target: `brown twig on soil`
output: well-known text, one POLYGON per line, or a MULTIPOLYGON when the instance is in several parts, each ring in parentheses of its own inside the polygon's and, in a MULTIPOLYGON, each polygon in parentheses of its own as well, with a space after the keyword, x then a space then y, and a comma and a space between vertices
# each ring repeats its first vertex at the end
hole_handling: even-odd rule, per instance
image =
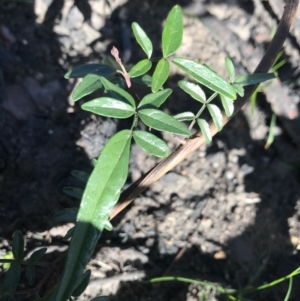
MULTIPOLYGON (((180 163, 205 143, 203 135, 199 132, 198 132, 190 138, 186 140, 186 143, 179 145, 175 151, 156 165, 138 180, 126 189, 122 193, 118 203, 111 212, 110 219, 114 218, 118 214, 126 207, 141 193, 157 180, 180 163)), ((256 69, 255 69, 254 73, 261 73, 268 72, 281 49, 286 38, 287 38, 291 26, 295 17, 300 0, 288 0, 285 6, 284 11, 276 32, 268 48, 256 69)), ((231 118, 227 118, 224 112, 222 112, 224 123, 225 124, 237 113, 248 100, 259 85, 255 85, 246 87, 244 97, 239 97, 235 102, 235 106, 234 113, 231 118)), ((217 128, 211 120, 210 122, 210 130, 213 137, 217 132, 217 128)))

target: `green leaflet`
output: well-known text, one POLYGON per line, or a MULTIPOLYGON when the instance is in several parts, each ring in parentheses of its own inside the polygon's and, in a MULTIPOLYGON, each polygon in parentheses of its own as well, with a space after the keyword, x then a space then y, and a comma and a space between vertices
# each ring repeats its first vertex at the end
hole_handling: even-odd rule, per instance
POLYGON ((205 86, 216 92, 226 96, 231 99, 236 99, 236 93, 234 88, 224 79, 216 73, 211 69, 205 65, 197 63, 189 59, 181 58, 174 58, 173 63, 178 67, 185 72, 194 79, 205 86))
POLYGON ((36 271, 34 266, 32 265, 30 265, 26 267, 26 272, 25 270, 26 276, 26 278, 30 286, 31 285, 35 282, 36 275, 36 271))
POLYGON ((65 194, 75 198, 81 200, 83 193, 83 189, 75 187, 65 187, 64 186, 63 191, 65 194))
POLYGON ((183 90, 193 98, 202 103, 205 103, 206 101, 206 97, 204 92, 200 86, 196 84, 183 80, 182 80, 178 82, 179 87, 183 90))
POLYGON ((235 70, 232 60, 230 58, 226 57, 225 59, 225 63, 226 69, 228 73, 229 77, 231 83, 233 83, 235 79, 235 70))
POLYGON ((190 131, 180 122, 173 117, 159 110, 155 109, 142 109, 138 111, 138 114, 142 121, 144 123, 151 128, 161 131, 164 131, 180 135, 189 136, 191 135, 190 131))
POLYGON ((222 114, 220 110, 216 105, 212 104, 208 104, 207 107, 210 114, 211 115, 214 122, 219 132, 220 130, 221 132, 223 125, 223 119, 222 114))
POLYGON ((129 72, 130 77, 133 78, 143 75, 150 70, 152 66, 152 62, 148 59, 145 59, 140 61, 135 65, 133 66, 129 72))
POLYGON ((232 115, 234 111, 234 107, 233 100, 230 99, 225 96, 221 95, 220 96, 221 100, 223 108, 224 108, 226 116, 228 117, 232 116, 232 115))
POLYGON ((100 82, 100 76, 98 75, 93 74, 89 74, 87 75, 86 75, 75 89, 72 95, 72 100, 75 101, 79 100, 80 99, 85 96, 90 94, 103 87, 101 80, 100 82))
MULTIPOLYGON (((55 301, 67 300, 70 296, 74 289, 74 286, 77 280, 82 274, 93 252, 95 246, 103 230, 109 215, 112 209, 118 200, 122 188, 128 175, 128 169, 131 139, 132 134, 130 130, 123 130, 114 135, 107 143, 103 149, 98 159, 97 164, 89 178, 81 203, 77 218, 75 230, 70 244, 66 266, 62 279, 59 285, 55 301)), ((52 296, 49 300, 53 300, 52 296)))
POLYGON ((101 77, 101 81, 105 89, 110 97, 113 98, 117 99, 126 103, 130 105, 135 108, 135 102, 132 96, 127 92, 123 89, 114 84, 103 77, 101 77))
POLYGON ((135 37, 138 43, 146 54, 149 59, 150 59, 153 49, 152 43, 151 41, 143 29, 135 22, 133 22, 132 25, 132 29, 135 37))
POLYGON ((133 132, 133 137, 136 143, 146 152, 151 155, 153 155, 159 157, 166 157, 170 152, 170 151, 167 145, 163 140, 152 134, 148 132, 137 130, 133 132))
POLYGON ((24 249, 25 243, 24 238, 21 231, 17 230, 18 231, 15 231, 13 235, 12 246, 12 250, 14 257, 14 259, 19 260, 21 260, 23 256, 24 249))
POLYGON ((182 112, 184 113, 180 113, 174 116, 173 117, 179 121, 191 121, 195 118, 195 114, 191 112, 182 112))
POLYGON ((83 110, 89 111, 95 113, 95 114, 104 116, 109 117, 120 118, 122 119, 127 118, 133 115, 135 111, 134 107, 122 101, 108 97, 100 97, 102 98, 97 98, 88 102, 87 102, 81 106, 83 110))
POLYGON ((182 10, 180 6, 179 5, 175 5, 169 13, 166 20, 162 35, 162 45, 163 57, 165 58, 169 56, 175 52, 179 47, 181 45, 183 34, 183 25, 182 10))
POLYGON ((206 120, 202 119, 197 119, 197 122, 200 128, 201 132, 203 135, 207 144, 209 144, 212 140, 212 138, 209 125, 206 120))
POLYGON ((54 214, 53 219, 54 221, 67 222, 76 222, 77 212, 78 214, 78 209, 76 208, 66 208, 61 211, 54 214))
POLYGON ((161 89, 163 85, 167 79, 169 75, 170 69, 170 64, 168 60, 166 59, 160 59, 156 67, 152 77, 152 82, 151 89, 152 87, 152 92, 156 92, 160 89, 161 89))
POLYGON ((152 93, 145 96, 143 98, 138 106, 138 108, 141 108, 146 105, 151 105, 157 107, 157 108, 160 107, 171 94, 172 92, 172 90, 168 88, 157 92, 156 93, 152 93))

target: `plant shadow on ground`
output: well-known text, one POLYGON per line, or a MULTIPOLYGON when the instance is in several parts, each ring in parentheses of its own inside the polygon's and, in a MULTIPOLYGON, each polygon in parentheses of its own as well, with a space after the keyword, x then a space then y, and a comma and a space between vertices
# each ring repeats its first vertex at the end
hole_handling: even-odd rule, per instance
MULTIPOLYGON (((293 248, 289 243, 290 238, 288 220, 294 215, 296 203, 299 197, 298 174, 289 167, 290 160, 297 162, 297 148, 283 135, 276 140, 269 150, 264 150, 262 141, 254 140, 250 137, 248 121, 241 112, 215 139, 213 144, 207 149, 207 156, 212 157, 220 152, 228 153, 232 149, 247 149, 246 153, 237 159, 239 168, 251 167, 253 171, 244 177, 245 192, 256 192, 260 200, 255 206, 255 218, 251 225, 238 231, 239 235, 235 236, 224 242, 210 240, 212 244, 216 245, 227 254, 226 259, 216 260, 213 253, 203 251, 198 244, 188 248, 181 258, 172 265, 175 256, 179 249, 164 253, 155 227, 154 242, 149 248, 149 262, 145 264, 133 259, 131 264, 145 270, 146 279, 161 275, 172 266, 168 274, 216 282, 238 288, 243 288, 254 275, 262 268, 261 272, 254 281, 254 285, 275 279, 289 273, 299 265, 299 255, 293 252, 293 248)), ((75 107, 75 115, 66 115, 67 103, 60 98, 55 100, 55 110, 51 112, 50 117, 33 117, 27 122, 17 122, 2 112, 1 125, 2 131, 1 143, 6 151, 6 168, 2 173, 1 194, 4 216, 1 220, 1 236, 10 238, 13 231, 17 229, 24 231, 44 231, 53 227, 52 214, 65 207, 74 207, 74 201, 62 195, 62 188, 70 183, 69 173, 73 169, 91 170, 90 162, 85 153, 76 147, 82 128, 80 121, 88 118, 88 114, 75 107), (54 134, 48 134, 51 128, 54 134)), ((137 282, 123 282, 112 300, 186 300, 188 295, 195 298, 199 295, 199 287, 195 285, 189 289, 187 284, 177 283, 148 284, 137 282)), ((95 251, 100 251, 103 246, 139 249, 147 243, 145 238, 138 239, 129 237, 125 243, 120 244, 120 234, 125 230, 117 225, 125 215, 125 211, 115 222, 116 230, 111 233, 105 232, 95 251)), ((52 30, 53 25, 63 1, 54 1, 46 19, 48 30, 36 28, 37 34, 42 34, 45 45, 51 41, 51 50, 56 49, 48 63, 57 66, 57 61, 61 54, 52 30)), ((145 23, 143 15, 128 18, 140 23, 158 43, 157 30, 175 1, 168 1, 161 7, 158 0, 153 3, 151 12, 156 7, 160 9, 154 20, 149 15, 145 23)), ((218 195, 213 188, 182 200, 181 206, 192 206, 198 212, 194 217, 196 223, 203 218, 203 207, 218 195)), ((141 213, 156 215, 158 224, 173 208, 174 194, 157 208, 149 206, 141 213)), ((256 300, 282 300, 287 288, 287 283, 252 297, 256 300)), ((47 75, 51 77, 61 76, 67 71, 60 68, 47 75)), ((132 1, 124 6, 131 13, 138 5, 132 1)), ((111 18, 113 24, 118 27, 115 33, 120 31, 121 25, 115 25, 114 16, 123 11, 121 6, 111 18)), ((299 293, 298 279, 294 284, 293 301, 299 293)), ((39 246, 41 241, 33 238, 29 243, 29 247, 39 246)), ((229 218, 240 214, 233 205, 229 218)), ((224 194, 228 193, 229 181, 224 180, 224 194)), ((4 72, 14 83, 15 79, 9 70, 4 72)), ((174 114, 174 108, 170 101, 166 108, 174 114)), ((34 17, 26 19, 34 27, 34 17)), ((65 244, 59 238, 51 243, 65 244)), ((133 58, 142 57, 138 49, 133 58)), ((27 16, 32 14, 33 8, 28 8, 27 16)), ((42 63, 42 55, 37 62, 37 66, 42 63)), ((147 196, 156 198, 155 192, 147 196)), ((206 290, 208 296, 214 292, 206 290)), ((222 175, 225 179, 226 166, 222 175)), ((112 127, 122 127, 112 123, 112 127)), ((187 232, 186 239, 192 234, 187 232)), ((25 55, 29 52, 21 49, 25 55)), ((85 61, 79 57, 76 61, 85 61)), ((201 230, 196 235, 201 236, 201 230)))

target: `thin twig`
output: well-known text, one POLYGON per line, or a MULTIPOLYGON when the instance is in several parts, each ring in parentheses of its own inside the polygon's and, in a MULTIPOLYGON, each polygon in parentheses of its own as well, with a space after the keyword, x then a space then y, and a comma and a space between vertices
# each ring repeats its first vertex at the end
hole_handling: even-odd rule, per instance
MULTIPOLYGON (((206 142, 200 131, 187 140, 185 144, 181 144, 174 152, 160 162, 134 183, 125 190, 123 192, 118 203, 112 211, 110 215, 110 220, 118 214, 126 207, 140 194, 151 185, 189 156, 206 142)), ((275 34, 265 54, 254 72, 255 73, 261 73, 268 72, 272 66, 286 39, 289 33, 290 28, 293 22, 300 0, 288 0, 286 4, 282 17, 275 34)), ((230 119, 226 117, 225 113, 222 112, 224 123, 225 124, 237 113, 248 100, 256 89, 258 85, 245 87, 245 93, 244 97, 239 97, 235 102, 235 108, 234 113, 230 119)), ((217 132, 217 128, 211 120, 210 122, 210 130, 213 137, 217 132)))

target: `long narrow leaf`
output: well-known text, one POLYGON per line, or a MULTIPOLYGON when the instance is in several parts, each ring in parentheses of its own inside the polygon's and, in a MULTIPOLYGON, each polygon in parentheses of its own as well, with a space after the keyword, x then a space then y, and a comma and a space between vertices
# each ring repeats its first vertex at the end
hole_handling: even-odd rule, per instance
POLYGON ((212 136, 211 134, 209 125, 206 120, 202 119, 197 119, 197 122, 204 137, 207 144, 209 144, 212 140, 212 136))
POLYGON ((194 120, 195 116, 195 114, 191 112, 185 112, 172 116, 179 121, 190 121, 194 120))
POLYGON ((234 107, 233 100, 230 99, 225 96, 221 95, 220 96, 221 100, 223 108, 224 108, 226 116, 229 117, 233 114, 234 110, 234 107))
POLYGON ((25 243, 23 235, 21 231, 20 230, 16 230, 13 235, 12 246, 12 251, 15 259, 17 260, 21 260, 23 256, 24 249, 25 243))
POLYGON ((214 91, 230 98, 231 99, 236 99, 236 93, 234 88, 224 79, 208 67, 202 64, 197 63, 191 60, 183 58, 174 58, 173 63, 190 76, 200 83, 214 91))
POLYGON ((175 5, 169 13, 166 22, 165 26, 163 30, 162 39, 162 45, 163 57, 165 58, 169 56, 175 52, 179 47, 181 45, 183 34, 183 25, 182 10, 180 6, 179 5, 175 5))
POLYGON ((152 62, 148 59, 145 59, 140 61, 130 69, 129 74, 131 78, 134 78, 143 75, 150 70, 152 66, 152 62))
POLYGON ((73 290, 77 280, 82 274, 93 252, 95 246, 105 226, 110 212, 116 203, 120 195, 121 189, 125 183, 128 173, 129 156, 130 152, 131 134, 131 130, 123 130, 112 137, 105 146, 102 151, 95 167, 88 181, 81 203, 77 218, 77 222, 70 246, 65 270, 56 295, 56 301, 68 300, 73 290))
POLYGON ((225 63, 226 69, 228 73, 229 77, 231 83, 234 82, 235 78, 235 70, 232 60, 230 58, 226 57, 225 59, 225 63))

